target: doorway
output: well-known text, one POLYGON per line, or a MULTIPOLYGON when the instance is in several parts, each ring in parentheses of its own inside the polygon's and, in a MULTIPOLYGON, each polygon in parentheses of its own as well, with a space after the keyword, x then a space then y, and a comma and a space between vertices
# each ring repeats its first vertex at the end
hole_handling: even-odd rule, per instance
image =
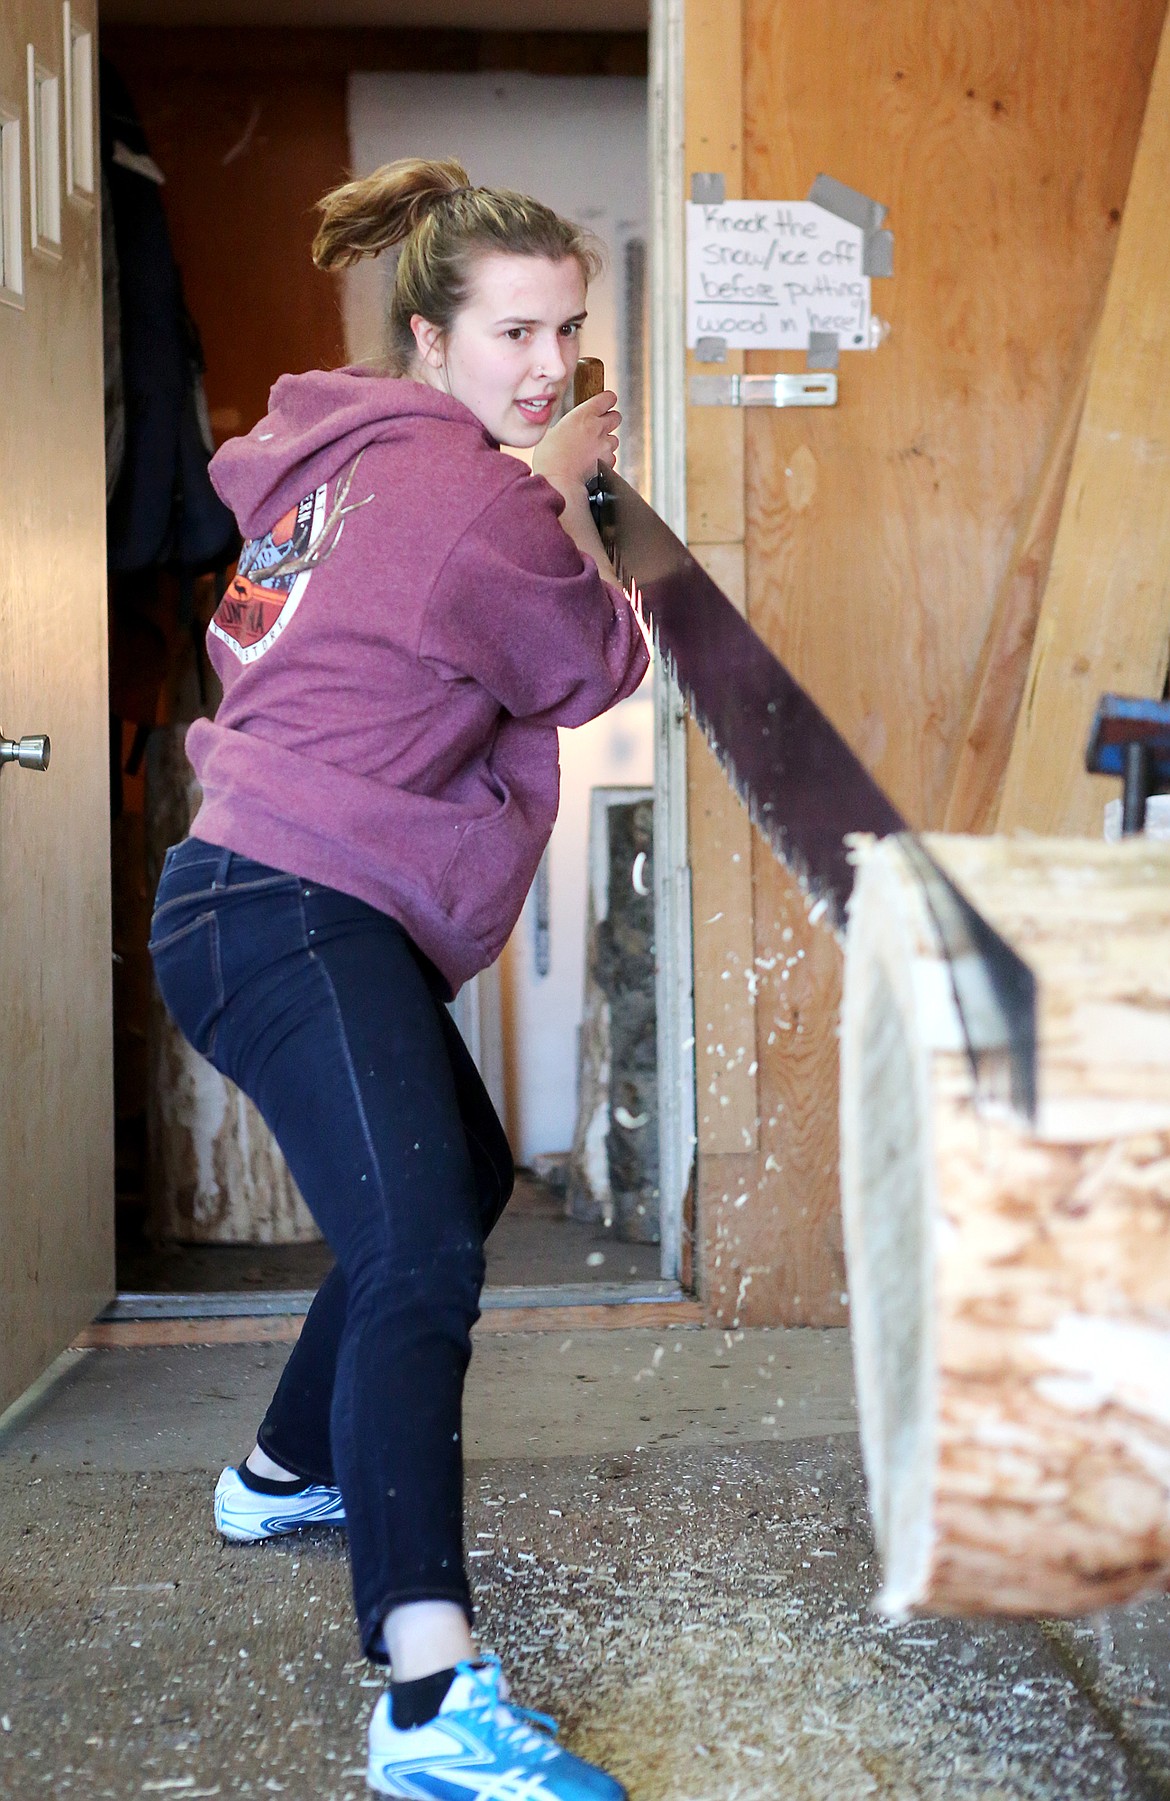
MULTIPOLYGON (((591 295, 595 344, 626 394, 623 469, 637 484, 648 482, 647 276, 648 196, 644 180, 647 106, 645 38, 544 34, 535 49, 458 31, 427 47, 430 67, 401 33, 290 31, 261 34, 120 27, 105 32, 105 48, 131 86, 166 185, 164 193, 189 304, 203 334, 209 419, 218 439, 249 428, 262 411, 268 382, 283 369, 363 359, 376 352, 383 272, 377 264, 359 267, 336 296, 307 261, 312 202, 348 167, 359 170, 404 153, 460 153, 480 182, 534 189, 607 239, 610 279, 591 295), (280 294, 248 283, 279 237, 280 294)), ((557 834, 501 965, 462 993, 455 1014, 501 1106, 521 1171, 517 1196, 489 1254, 489 1284, 499 1288, 674 1295, 680 1268, 680 1154, 660 1229, 618 1240, 604 1179, 583 1196, 573 1168, 586 1050, 590 794, 601 789, 653 794, 664 707, 650 685, 594 727, 563 736, 564 803, 557 834)), ((123 884, 122 984, 129 1001, 120 1011, 120 1292, 299 1291, 314 1287, 328 1260, 304 1214, 260 1232, 283 1243, 161 1235, 145 1142, 151 1020, 143 942, 151 888, 141 768, 125 778, 131 880, 123 884)), ((621 1134, 647 1133, 645 1109, 617 1103, 621 1134)))

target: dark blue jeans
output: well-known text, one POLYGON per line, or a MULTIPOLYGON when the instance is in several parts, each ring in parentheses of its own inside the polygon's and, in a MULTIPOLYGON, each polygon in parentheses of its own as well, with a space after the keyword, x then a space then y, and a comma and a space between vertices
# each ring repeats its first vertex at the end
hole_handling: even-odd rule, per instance
POLYGON ((468 1052, 443 1002, 441 978, 396 922, 361 901, 192 838, 168 852, 156 899, 150 947, 163 1000, 192 1045, 252 1098, 269 1125, 338 1264, 317 1295, 259 1433, 260 1446, 277 1462, 306 1478, 340 1486, 346 1508, 358 1626, 366 1653, 384 1661, 380 1624, 392 1605, 445 1598, 472 1612, 463 1555, 462 1391, 484 1272, 483 1241, 512 1192, 513 1166, 505 1135, 468 1052))

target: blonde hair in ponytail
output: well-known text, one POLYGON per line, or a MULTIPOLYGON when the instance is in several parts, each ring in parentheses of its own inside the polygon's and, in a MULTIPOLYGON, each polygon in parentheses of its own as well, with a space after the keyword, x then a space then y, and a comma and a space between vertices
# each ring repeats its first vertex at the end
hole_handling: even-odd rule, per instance
POLYGON ((416 314, 447 333, 470 292, 475 256, 493 253, 539 256, 554 261, 575 258, 587 283, 601 270, 602 256, 596 240, 582 228, 563 219, 543 203, 511 191, 472 187, 465 169, 457 160, 402 159, 331 191, 318 203, 322 218, 313 246, 313 260, 320 269, 340 268, 402 244, 387 316, 387 360, 391 373, 403 375, 412 367, 416 347, 409 320, 416 314))

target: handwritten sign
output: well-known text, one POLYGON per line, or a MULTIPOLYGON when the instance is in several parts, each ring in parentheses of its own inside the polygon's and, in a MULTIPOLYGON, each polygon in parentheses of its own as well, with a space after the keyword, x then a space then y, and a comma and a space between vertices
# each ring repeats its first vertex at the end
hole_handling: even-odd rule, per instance
POLYGON ((812 202, 761 202, 734 200, 715 205, 687 204, 687 343, 692 348, 701 337, 723 338, 729 348, 807 349, 811 333, 835 334, 840 349, 871 349, 869 278, 862 273, 863 230, 812 202))

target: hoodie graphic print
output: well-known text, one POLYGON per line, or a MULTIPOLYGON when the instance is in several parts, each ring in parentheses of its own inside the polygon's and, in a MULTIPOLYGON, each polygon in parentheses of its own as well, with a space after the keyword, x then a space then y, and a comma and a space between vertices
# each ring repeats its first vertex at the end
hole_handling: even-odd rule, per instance
POLYGON ((558 522, 563 502, 550 485, 504 454, 463 405, 419 383, 344 370, 283 377, 272 391, 269 414, 247 437, 227 443, 212 462, 212 478, 248 542, 209 632, 207 648, 225 690, 216 718, 191 725, 186 748, 204 793, 192 835, 357 897, 396 918, 442 973, 451 991, 496 958, 515 924, 556 815, 559 781, 556 728, 584 723, 635 690, 647 667, 648 653, 629 603, 577 549, 558 522))
POLYGON ((292 619, 313 572, 309 566, 293 570, 288 566, 301 560, 320 537, 325 518, 327 487, 323 484, 282 517, 270 531, 243 544, 235 575, 207 629, 243 663, 253 662, 269 650, 292 619))
POLYGON ((339 540, 347 512, 374 499, 372 495, 348 505, 350 490, 363 452, 359 452, 339 486, 332 510, 327 511, 327 484, 323 484, 289 511, 262 538, 245 540, 238 562, 237 570, 209 626, 209 632, 223 642, 243 662, 252 662, 265 653, 290 623, 316 564, 331 553, 339 540))

